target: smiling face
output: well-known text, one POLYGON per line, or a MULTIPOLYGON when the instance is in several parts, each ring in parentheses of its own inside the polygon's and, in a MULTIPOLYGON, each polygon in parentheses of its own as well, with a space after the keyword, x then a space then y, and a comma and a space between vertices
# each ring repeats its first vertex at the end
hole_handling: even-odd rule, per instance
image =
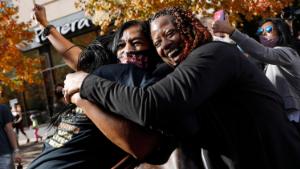
POLYGON ((151 36, 153 40, 153 43, 159 55, 165 63, 169 64, 170 65, 175 66, 179 64, 181 60, 181 55, 183 55, 184 43, 183 39, 180 33, 173 23, 172 24, 173 17, 169 15, 164 15, 166 16, 161 16, 152 21, 150 26, 151 32, 151 36))
POLYGON ((145 36, 142 31, 140 26, 139 25, 135 25, 128 28, 123 32, 122 36, 118 42, 117 47, 117 56, 120 62, 121 63, 126 64, 131 63, 135 64, 139 67, 144 67, 147 62, 148 62, 148 57, 150 56, 146 56, 145 52, 142 51, 148 51, 150 47, 150 43, 145 36))

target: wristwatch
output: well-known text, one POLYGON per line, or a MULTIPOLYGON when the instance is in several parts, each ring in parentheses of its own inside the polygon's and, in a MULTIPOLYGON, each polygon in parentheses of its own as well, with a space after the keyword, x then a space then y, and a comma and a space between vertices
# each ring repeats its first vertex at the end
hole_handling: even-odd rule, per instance
POLYGON ((50 24, 46 26, 43 31, 43 36, 45 37, 49 36, 51 28, 55 28, 55 26, 50 24))

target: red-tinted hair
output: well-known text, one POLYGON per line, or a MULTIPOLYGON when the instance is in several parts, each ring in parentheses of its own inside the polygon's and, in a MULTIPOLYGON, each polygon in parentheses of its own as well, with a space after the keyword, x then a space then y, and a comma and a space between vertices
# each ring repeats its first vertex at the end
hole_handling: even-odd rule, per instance
POLYGON ((199 19, 196 18, 194 14, 190 11, 177 7, 169 7, 171 8, 166 8, 159 11, 153 16, 150 19, 150 23, 152 22, 159 17, 168 15, 173 17, 174 19, 172 22, 178 30, 182 36, 184 41, 185 46, 184 50, 184 54, 180 60, 184 60, 193 49, 211 41, 212 41, 212 36, 206 27, 202 25, 202 24, 199 19))

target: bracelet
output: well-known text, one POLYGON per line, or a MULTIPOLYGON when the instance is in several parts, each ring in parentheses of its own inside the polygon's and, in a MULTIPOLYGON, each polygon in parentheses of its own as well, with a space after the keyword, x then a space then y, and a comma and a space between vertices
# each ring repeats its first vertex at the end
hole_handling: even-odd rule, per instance
POLYGON ((72 46, 65 50, 62 54, 63 55, 67 53, 68 51, 77 46, 78 45, 72 45, 72 46))
POLYGON ((51 25, 47 25, 44 29, 43 32, 43 36, 46 37, 50 35, 50 30, 51 28, 55 28, 55 26, 54 26, 50 24, 51 25))

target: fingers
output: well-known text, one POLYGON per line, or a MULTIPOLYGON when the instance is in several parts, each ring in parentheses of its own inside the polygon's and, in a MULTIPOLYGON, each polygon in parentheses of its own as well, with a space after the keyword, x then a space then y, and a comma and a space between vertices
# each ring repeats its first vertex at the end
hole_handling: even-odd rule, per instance
POLYGON ((19 154, 15 154, 15 157, 14 158, 16 162, 21 163, 22 161, 21 155, 19 154))
POLYGON ((71 103, 71 98, 73 95, 74 94, 79 92, 79 89, 73 90, 68 90, 64 88, 62 91, 63 91, 64 98, 67 103, 71 103))
POLYGON ((34 6, 33 10, 36 10, 34 11, 39 10, 37 11, 41 10, 44 10, 46 8, 44 6, 36 4, 34 4, 34 6))

